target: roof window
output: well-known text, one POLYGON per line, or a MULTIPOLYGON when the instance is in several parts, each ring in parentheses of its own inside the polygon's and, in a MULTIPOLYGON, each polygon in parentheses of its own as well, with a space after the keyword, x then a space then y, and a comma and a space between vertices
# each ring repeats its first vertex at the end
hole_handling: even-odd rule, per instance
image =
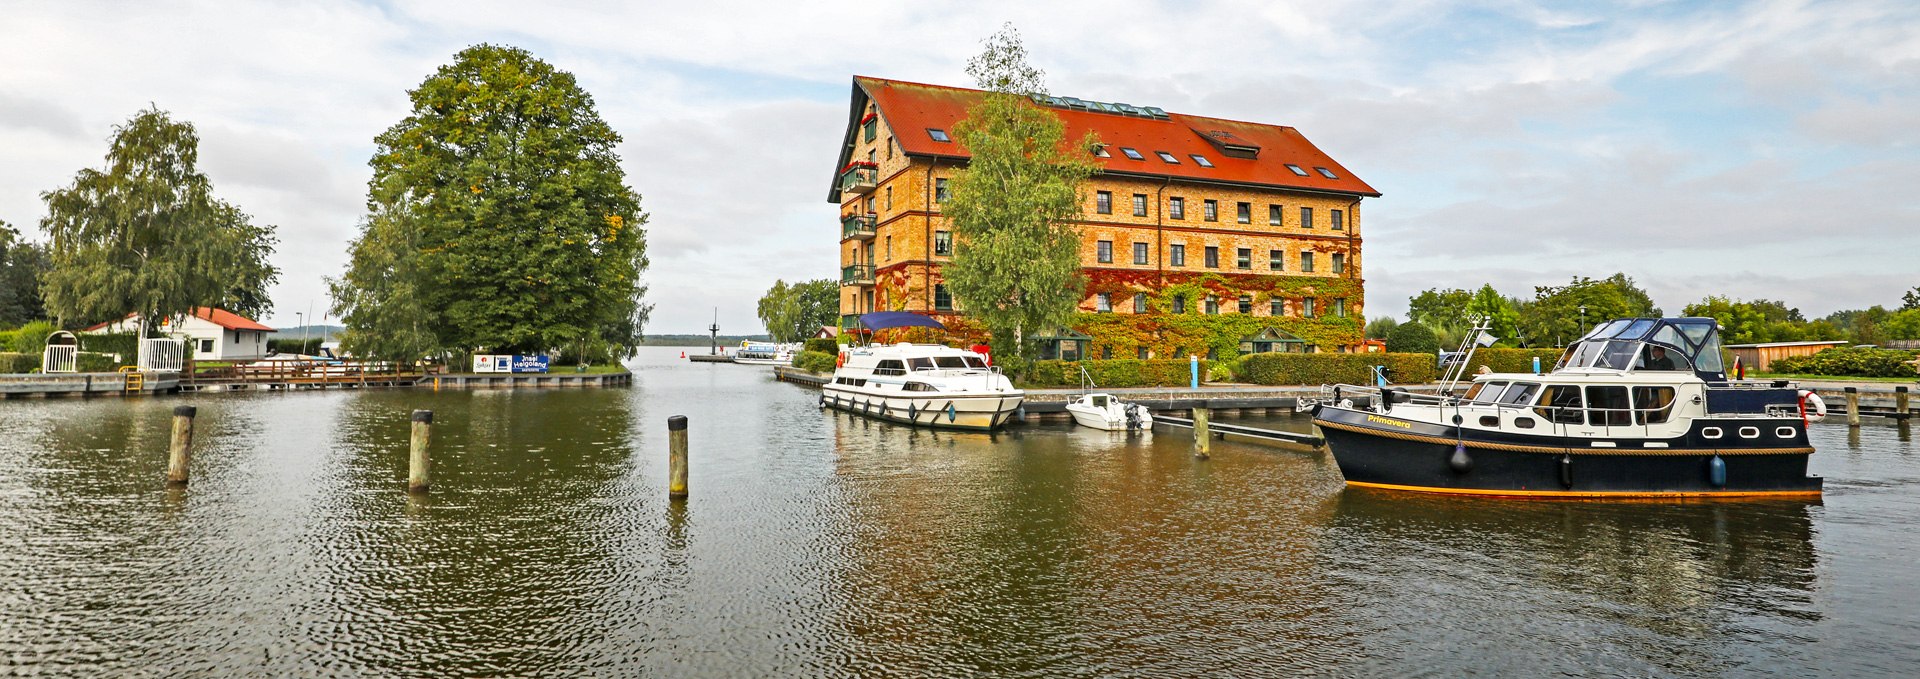
POLYGON ((1180 161, 1171 153, 1163 151, 1156 151, 1156 154, 1165 162, 1171 164, 1179 164, 1180 161))
POLYGON ((1121 147, 1122 152, 1130 159, 1138 161, 1139 160, 1144 160, 1143 155, 1135 149, 1130 147, 1121 147))
POLYGON ((1214 165, 1204 156, 1196 154, 1190 154, 1191 157, 1199 167, 1210 168, 1214 165))
POLYGON ((1323 176, 1329 179, 1339 179, 1338 176, 1327 168, 1315 166, 1317 167, 1313 168, 1323 176))
POLYGON ((950 137, 944 129, 932 128, 927 128, 927 132, 935 142, 947 143, 951 141, 950 137))
POLYGON ((1107 158, 1111 157, 1109 152, 1106 149, 1106 144, 1094 144, 1091 148, 1092 154, 1097 157, 1107 158))
POLYGON ((1295 174, 1299 176, 1309 176, 1309 173, 1299 166, 1294 164, 1289 163, 1284 165, 1295 174))

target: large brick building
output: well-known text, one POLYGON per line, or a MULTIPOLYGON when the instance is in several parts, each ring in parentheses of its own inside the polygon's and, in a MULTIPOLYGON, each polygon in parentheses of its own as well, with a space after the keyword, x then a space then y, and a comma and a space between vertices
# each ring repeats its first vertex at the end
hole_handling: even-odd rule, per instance
MULTIPOLYGON (((1062 117, 1068 140, 1093 132, 1103 144, 1090 151, 1101 170, 1086 185, 1080 230, 1088 294, 1070 327, 1060 330, 1049 351, 1067 357, 1180 357, 1189 352, 1350 351, 1361 339, 1363 301, 1360 202, 1381 195, 1290 127, 1170 113, 1154 108, 1052 97, 1041 103, 1062 117)), ((952 315, 956 309, 940 278, 940 268, 953 254, 952 229, 940 212, 948 180, 970 157, 952 131, 982 91, 856 76, 853 83, 849 123, 828 200, 841 206, 840 248, 843 326, 869 310, 907 310, 952 315)))

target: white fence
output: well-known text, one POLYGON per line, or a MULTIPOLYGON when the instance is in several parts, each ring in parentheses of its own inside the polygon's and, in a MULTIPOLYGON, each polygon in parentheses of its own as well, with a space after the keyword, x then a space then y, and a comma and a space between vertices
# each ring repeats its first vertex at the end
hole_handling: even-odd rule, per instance
POLYGON ((164 338, 148 338, 140 340, 137 364, 142 371, 165 371, 178 372, 184 369, 184 346, 182 341, 164 338))
POLYGON ((45 347, 42 365, 42 373, 76 373, 78 347, 74 345, 49 345, 45 347))

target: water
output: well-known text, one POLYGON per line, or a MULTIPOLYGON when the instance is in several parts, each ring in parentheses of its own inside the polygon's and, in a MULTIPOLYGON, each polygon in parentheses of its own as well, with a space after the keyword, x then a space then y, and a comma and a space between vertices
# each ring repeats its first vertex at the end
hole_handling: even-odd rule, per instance
POLYGON ((1816 426, 1814 471, 1828 478, 1825 499, 1812 502, 1583 503, 1452 498, 1345 489, 1326 457, 1216 441, 1211 461, 1194 461, 1180 433, 1128 437, 1050 424, 992 435, 921 432, 817 410, 813 391, 772 381, 764 368, 683 363, 676 349, 648 349, 632 389, 477 392, 382 391, 207 395, 153 399, 19 400, 0 403, 0 674, 81 675, 469 676, 1090 675, 1436 674, 1911 675, 1920 668, 1915 516, 1920 514, 1920 455, 1893 426, 1816 426), (409 410, 435 410, 435 492, 424 500, 403 493, 409 410), (200 406, 191 488, 163 486, 169 408, 200 406), (691 500, 665 500, 666 417, 690 416, 691 500))

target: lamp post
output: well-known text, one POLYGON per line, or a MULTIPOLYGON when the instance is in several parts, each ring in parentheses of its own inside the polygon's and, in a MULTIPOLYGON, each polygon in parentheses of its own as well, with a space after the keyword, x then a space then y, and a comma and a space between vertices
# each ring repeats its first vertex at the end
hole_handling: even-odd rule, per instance
POLYGON ((1580 315, 1580 334, 1583 335, 1586 330, 1585 315, 1587 310, 1585 305, 1580 305, 1578 308, 1580 315))
POLYGON ((295 312, 297 320, 299 321, 303 331, 302 338, 302 342, 300 346, 300 351, 295 353, 298 355, 304 352, 306 337, 306 326, 305 315, 301 312, 295 312))

